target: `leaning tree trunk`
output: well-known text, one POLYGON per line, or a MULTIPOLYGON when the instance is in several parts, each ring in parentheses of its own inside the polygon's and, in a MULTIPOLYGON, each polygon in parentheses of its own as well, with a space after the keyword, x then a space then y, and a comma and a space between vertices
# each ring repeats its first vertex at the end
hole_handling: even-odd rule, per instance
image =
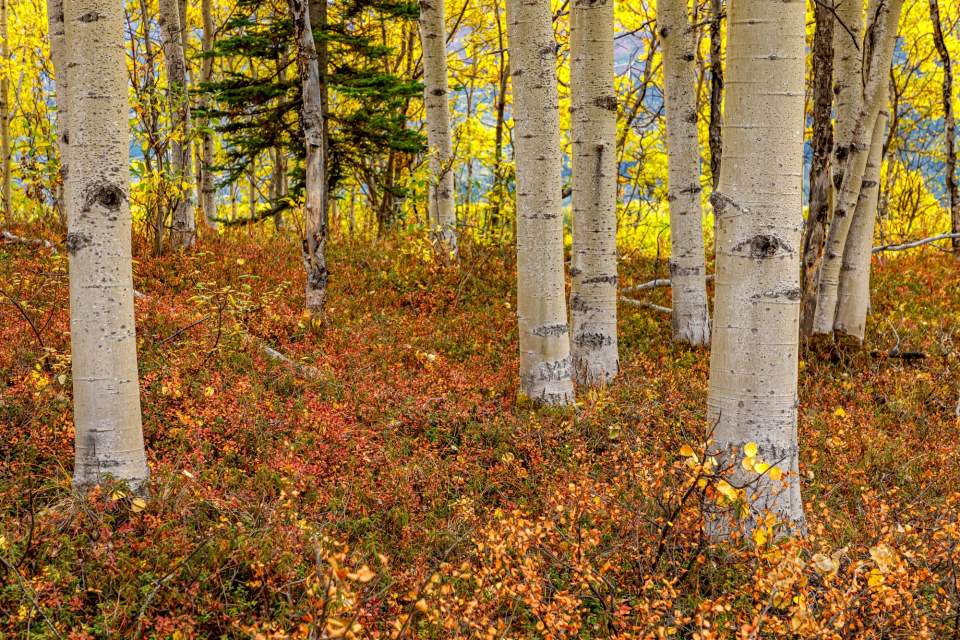
POLYGON ((428 204, 430 225, 436 248, 445 260, 456 259, 457 245, 452 145, 449 118, 446 35, 443 0, 419 0, 420 14, 419 26, 422 51, 424 83, 424 99, 429 148, 429 164, 430 170, 428 204))
POLYGON ((887 107, 888 84, 884 83, 882 107, 875 124, 860 194, 846 242, 840 279, 835 329, 862 341, 864 337, 866 320, 870 304, 870 273, 875 224, 877 214, 883 150, 889 113, 887 107))
POLYGON ((823 250, 831 217, 831 158, 833 150, 833 130, 832 115, 834 94, 833 89, 833 68, 834 56, 833 43, 836 21, 831 7, 816 2, 814 9, 816 25, 812 49, 813 97, 813 114, 812 159, 809 176, 809 205, 802 245, 801 280, 801 311, 800 330, 801 336, 807 337, 812 333, 817 294, 817 277, 823 254, 823 250))
POLYGON ((818 280, 818 296, 813 329, 815 333, 832 334, 836 317, 838 293, 844 248, 859 196, 873 132, 886 91, 888 77, 886 70, 890 67, 898 22, 903 0, 876 0, 876 17, 871 25, 865 46, 868 50, 867 82, 853 126, 849 144, 845 146, 840 137, 841 129, 838 121, 837 145, 844 148, 835 152, 835 162, 841 166, 834 166, 835 179, 840 178, 839 187, 835 193, 833 221, 830 226, 818 280))
POLYGON ((65 40, 63 0, 48 0, 47 7, 51 62, 53 67, 56 105, 56 125, 58 149, 60 158, 60 183, 56 190, 55 200, 61 223, 66 224, 64 184, 68 170, 68 125, 69 115, 65 40))
MULTIPOLYGON (((214 151, 214 140, 210 129, 211 125, 209 117, 205 115, 206 120, 201 139, 201 164, 199 186, 201 197, 201 206, 206 222, 211 225, 215 225, 214 220, 217 216, 216 199, 216 191, 213 170, 215 160, 214 151)), ((213 0, 201 0, 202 26, 203 30, 202 43, 202 49, 205 55, 201 62, 201 83, 206 84, 212 82, 214 58, 210 55, 214 45, 214 26, 212 10, 213 0)), ((206 91, 201 91, 200 104, 201 109, 206 109, 209 105, 209 97, 206 91)))
POLYGON ((517 241, 517 283, 521 393, 533 401, 551 405, 568 405, 574 402, 563 268, 563 228, 561 194, 561 164, 558 96, 556 69, 556 45, 552 25, 552 14, 549 0, 509 0, 507 4, 508 35, 511 51, 510 66, 514 96, 517 241))
POLYGON ((668 195, 671 237, 670 269, 673 305, 673 333, 676 340, 696 345, 707 345, 710 339, 709 320, 705 280, 705 265, 702 221, 700 171, 694 65, 695 29, 690 23, 686 0, 657 0, 657 29, 663 48, 663 60, 668 158, 668 195))
MULTIPOLYGON (((723 130, 723 155, 719 186, 712 198, 718 221, 715 313, 707 412, 718 457, 735 465, 735 478, 750 483, 747 494, 751 511, 745 525, 750 530, 765 511, 772 511, 788 530, 803 532, 805 525, 798 472, 797 410, 799 291, 799 244, 801 239, 804 106, 805 5, 803 1, 737 0, 729 4, 727 74, 723 130), (741 469, 741 457, 747 443, 757 444, 757 455, 769 464, 777 464, 786 474, 784 482, 741 469)), ((726 515, 716 515, 708 523, 714 536, 728 535, 732 524, 726 515)))
POLYGON ((325 252, 328 230, 322 206, 325 199, 324 192, 327 187, 325 175, 325 148, 323 142, 323 123, 318 58, 306 0, 289 0, 297 47, 297 61, 301 84, 302 99, 301 120, 305 138, 306 158, 304 227, 302 253, 306 274, 305 297, 307 310, 318 320, 322 315, 326 300, 329 275, 326 261, 325 252))
POLYGON ((0 74, 0 202, 2 202, 3 218, 8 223, 12 222, 13 213, 12 204, 12 191, 10 129, 10 94, 9 90, 10 58, 8 27, 7 0, 0 0, 0 55, 6 67, 0 74))
POLYGON ((143 443, 137 363, 132 277, 128 131, 127 72, 124 51, 124 17, 122 5, 110 0, 65 0, 66 47, 70 80, 70 168, 65 189, 68 218, 67 250, 69 255, 72 366, 76 441, 74 483, 78 488, 97 484, 111 476, 139 487, 149 478, 143 443))
POLYGON ((184 30, 181 24, 179 0, 159 0, 159 23, 166 68, 171 118, 171 147, 172 151, 171 176, 174 187, 174 205, 171 235, 174 246, 181 249, 191 248, 196 240, 196 225, 194 215, 193 176, 190 137, 190 113, 184 45, 184 30))
POLYGON ((601 385, 611 382, 618 372, 617 308, 616 193, 617 170, 615 149, 617 103, 614 86, 614 0, 575 0, 571 12, 571 69, 572 207, 573 241, 571 263, 572 285, 570 303, 572 326, 572 350, 573 374, 576 382, 585 385, 601 385))
MULTIPOLYGON (((931 20, 933 27, 934 41, 941 63, 943 76, 942 83, 942 99, 944 110, 945 150, 946 160, 945 164, 948 201, 951 214, 951 225, 952 233, 960 233, 960 191, 958 187, 956 171, 956 128, 953 107, 953 83, 952 60, 945 41, 941 20, 938 0, 929 0, 931 20)), ((960 238, 954 237, 951 242, 954 253, 960 256, 960 238)))

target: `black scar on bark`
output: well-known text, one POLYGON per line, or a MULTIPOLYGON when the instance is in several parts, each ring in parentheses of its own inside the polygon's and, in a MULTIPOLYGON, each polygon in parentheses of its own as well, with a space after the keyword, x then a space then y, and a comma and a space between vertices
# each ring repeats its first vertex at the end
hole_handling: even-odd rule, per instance
POLYGON ((786 287, 788 288, 783 288, 766 291, 752 296, 752 299, 781 299, 781 298, 793 301, 800 300, 802 293, 799 287, 786 287))
POLYGON ((776 236, 764 234, 759 234, 738 244, 733 249, 734 252, 742 252, 747 248, 749 257, 756 259, 764 259, 773 257, 780 252, 790 253, 794 250, 785 242, 776 236))
POLYGON ((440 97, 446 94, 446 90, 439 88, 432 90, 431 93, 433 96, 440 97))
POLYGON ((669 267, 670 273, 672 277, 678 277, 701 275, 702 271, 701 267, 697 266, 687 267, 682 267, 673 262, 669 262, 669 267))
POLYGON ((606 276, 597 276, 586 279, 583 282, 583 284, 609 284, 616 285, 618 281, 618 275, 608 275, 606 276))
POLYGON ((554 337, 562 335, 567 332, 568 328, 566 324, 552 324, 550 325, 541 325, 534 328, 531 332, 534 335, 542 337, 554 337))
POLYGON ((617 100, 615 96, 608 95, 604 96, 597 97, 594 101, 594 105, 610 111, 616 111, 617 107, 617 100))
POLYGON ((70 255, 75 255, 80 250, 92 244, 92 239, 89 235, 79 232, 71 232, 67 234, 65 244, 67 251, 70 255))
POLYGON ((84 14, 79 17, 79 21, 85 23, 90 23, 98 21, 104 17, 103 15, 96 11, 91 11, 84 14))
POLYGON ((125 192, 118 186, 107 182, 93 183, 83 191, 82 211, 89 212, 95 204, 99 205, 111 212, 118 212, 122 204, 127 198, 125 192))
POLYGON ((578 346, 594 349, 598 349, 612 344, 612 338, 608 335, 597 332, 583 332, 576 335, 573 340, 574 344, 578 346))

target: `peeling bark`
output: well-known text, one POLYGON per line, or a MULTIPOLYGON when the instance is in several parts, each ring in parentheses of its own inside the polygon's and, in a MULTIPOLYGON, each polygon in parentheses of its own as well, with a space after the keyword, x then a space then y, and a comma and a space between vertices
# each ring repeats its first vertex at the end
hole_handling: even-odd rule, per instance
POLYGON ((69 125, 71 170, 66 179, 65 199, 68 215, 67 249, 69 258, 73 392, 76 437, 74 483, 79 489, 100 483, 109 476, 128 482, 138 490, 148 478, 142 431, 133 300, 129 182, 128 112, 126 63, 123 48, 123 9, 119 4, 105 0, 65 0, 65 49, 69 57, 70 117, 69 125))
MULTIPOLYGON (((718 457, 734 465, 737 483, 748 483, 749 515, 744 525, 749 530, 767 510, 776 515, 786 531, 804 532, 805 526, 798 471, 797 408, 800 238, 802 221, 801 187, 804 104, 805 3, 801 0, 771 3, 764 0, 740 0, 730 5, 722 161, 719 188, 712 198, 718 221, 716 289, 713 343, 711 354, 708 417, 718 457), (756 442, 761 459, 777 465, 786 473, 783 483, 740 468, 744 444, 756 442)), ((711 536, 722 537, 730 534, 732 515, 712 514, 707 522, 711 536)))
POLYGON ((573 242, 571 260, 571 330, 573 373, 576 383, 587 385, 601 385, 611 382, 618 373, 617 313, 616 188, 617 169, 615 152, 617 102, 614 93, 614 0, 574 0, 571 12, 571 76, 572 208, 573 242))
POLYGON ((537 327, 567 325, 563 264, 563 223, 561 215, 561 168, 558 94, 556 71, 556 46, 549 0, 508 0, 507 19, 514 101, 516 177, 517 283, 521 393, 533 401, 549 405, 568 405, 574 402, 569 334, 566 330, 559 334, 537 335, 537 327))

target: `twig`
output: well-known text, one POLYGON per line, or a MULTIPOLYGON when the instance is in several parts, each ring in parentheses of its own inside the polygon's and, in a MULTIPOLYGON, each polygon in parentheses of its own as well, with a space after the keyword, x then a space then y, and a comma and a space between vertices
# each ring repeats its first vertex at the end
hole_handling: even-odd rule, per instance
POLYGON ((931 243, 943 240, 960 238, 960 233, 946 233, 930 237, 901 244, 888 244, 872 248, 872 253, 878 253, 888 251, 899 251, 919 247, 931 243))
POLYGON ((7 569, 15 575, 21 588, 24 593, 30 600, 34 608, 38 610, 43 619, 58 639, 63 640, 63 637, 48 617, 36 598, 31 588, 20 573, 17 567, 13 566, 6 558, 0 555, 0 561, 7 569))
POLYGON ((322 374, 320 370, 314 367, 300 363, 292 359, 261 341, 248 333, 243 333, 243 340, 253 344, 260 351, 269 358, 290 368, 303 377, 313 380, 320 378, 322 374))
MULTIPOLYGON (((630 293, 657 288, 666 287, 671 287, 672 283, 670 279, 664 278, 656 279, 641 284, 628 287, 621 289, 621 293, 630 293)), ((708 282, 714 280, 714 274, 705 275, 705 281, 708 282)))
POLYGON ((143 603, 139 611, 137 618, 137 627, 135 637, 139 638, 141 635, 143 618, 150 603, 156 595, 161 587, 178 573, 181 567, 188 563, 203 548, 214 538, 211 536, 202 541, 189 555, 179 561, 166 575, 155 581, 154 587, 143 603))
POLYGON ((668 307, 665 307, 648 302, 634 299, 622 296, 618 299, 622 302, 631 306, 647 308, 664 313, 672 314, 672 309, 668 307))
POLYGON ((29 325, 41 349, 45 349, 45 345, 37 326, 17 300, 0 287, 0 293, 12 303, 29 325))

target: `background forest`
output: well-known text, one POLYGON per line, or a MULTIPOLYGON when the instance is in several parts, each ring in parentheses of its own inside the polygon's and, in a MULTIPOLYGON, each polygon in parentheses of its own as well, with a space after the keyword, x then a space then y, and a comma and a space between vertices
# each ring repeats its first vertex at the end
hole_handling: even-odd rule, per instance
POLYGON ((449 0, 443 7, 401 0, 127 0, 121 12, 104 0, 0 0, 0 573, 0 638, 95 638, 960 638, 960 208, 956 164, 960 6, 957 0, 780 3, 767 20, 760 0, 560 1, 449 0), (824 283, 857 271, 834 230, 850 224, 864 241, 866 285, 857 299, 868 319, 852 320, 824 301, 824 283), (786 180, 767 189, 772 212, 748 244, 735 245, 732 221, 765 215, 736 201, 737 177, 766 169, 786 180), (84 272, 78 256, 98 241, 81 226, 90 211, 120 212, 118 269, 84 272), (104 396, 125 397, 129 427, 111 473, 85 444, 103 430, 104 396), (126 385, 91 400, 85 387, 117 352, 81 351, 96 329, 128 344, 128 369, 110 373, 126 385), (110 73, 94 44, 125 59, 120 119, 96 107, 110 73), (742 285, 790 319, 744 311, 757 339, 735 335, 742 314, 725 293, 742 285), (768 401, 729 382, 746 362, 781 395, 768 401), (130 309, 110 318, 93 283, 105 273, 130 309), (112 173, 129 152, 129 182, 114 192, 85 177, 112 173), (759 428, 729 409, 738 399, 769 413, 759 428), (783 127, 783 136, 737 137, 758 124, 741 115, 783 127), (729 97, 747 84, 769 92, 755 102, 729 97), (775 30, 750 44, 744 26, 765 22, 775 30), (797 243, 781 241, 777 224, 792 216, 797 243), (804 86, 775 90, 801 64, 804 86), (609 11, 610 33, 586 17, 595 9, 609 11), (759 59, 775 72, 743 72, 745 58, 759 59), (787 253, 785 290, 770 266, 787 253), (608 43, 610 58, 592 58, 588 43, 608 43), (796 130, 776 115, 797 106, 796 130), (551 361, 560 333, 568 351, 551 361), (610 218, 590 217, 602 200, 610 218), (102 41, 104 21, 119 37, 102 41))

